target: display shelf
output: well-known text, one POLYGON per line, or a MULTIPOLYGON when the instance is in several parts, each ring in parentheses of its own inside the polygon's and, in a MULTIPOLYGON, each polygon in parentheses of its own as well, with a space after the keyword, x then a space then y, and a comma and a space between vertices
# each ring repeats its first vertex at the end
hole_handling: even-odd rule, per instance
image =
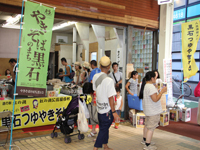
MULTIPOLYGON (((137 70, 137 68, 143 68, 145 71, 145 67, 149 67, 149 70, 152 70, 152 56, 153 38, 153 32, 151 31, 146 31, 144 34, 144 30, 135 29, 133 32, 132 37, 133 42, 132 43, 132 61, 134 65, 134 69, 137 70)), ((143 77, 144 74, 138 74, 142 77, 143 77)))

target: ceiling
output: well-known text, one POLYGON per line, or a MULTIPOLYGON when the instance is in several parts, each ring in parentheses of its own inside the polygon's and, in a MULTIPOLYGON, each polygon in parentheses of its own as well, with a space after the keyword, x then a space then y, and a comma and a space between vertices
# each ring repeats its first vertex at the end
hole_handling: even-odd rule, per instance
MULTIPOLYGON (((5 25, 7 18, 8 20, 11 16, 15 16, 18 14, 16 14, 5 12, 0 11, 0 28, 4 23, 5 25)), ((70 25, 70 26, 60 29, 54 31, 54 32, 58 32, 58 33, 62 32, 63 33, 72 34, 73 33, 73 29, 74 25, 70 25)), ((69 20, 57 19, 55 17, 54 21, 54 25, 57 24, 61 23, 62 22, 67 21, 69 20)), ((19 24, 20 23, 16 24, 19 25, 19 24)))

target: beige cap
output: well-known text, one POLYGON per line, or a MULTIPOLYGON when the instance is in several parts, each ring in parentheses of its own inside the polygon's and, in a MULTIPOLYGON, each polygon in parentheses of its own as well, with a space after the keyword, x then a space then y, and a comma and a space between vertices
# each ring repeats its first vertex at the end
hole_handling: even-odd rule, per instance
POLYGON ((75 65, 80 66, 81 66, 80 62, 75 62, 75 65))
POLYGON ((90 64, 88 62, 84 62, 83 64, 83 68, 84 67, 88 69, 90 69, 90 64))
POLYGON ((105 67, 109 66, 111 63, 110 58, 106 56, 103 56, 100 60, 100 65, 101 65, 105 67))

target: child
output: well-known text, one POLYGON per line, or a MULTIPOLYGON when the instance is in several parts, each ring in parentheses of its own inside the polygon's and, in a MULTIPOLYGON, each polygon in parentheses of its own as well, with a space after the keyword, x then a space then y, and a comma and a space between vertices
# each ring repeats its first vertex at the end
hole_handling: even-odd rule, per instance
POLYGON ((168 90, 166 89, 168 88, 164 87, 159 94, 156 88, 153 84, 156 83, 156 76, 155 72, 151 71, 149 72, 147 72, 142 82, 142 85, 139 97, 139 98, 144 100, 142 102, 143 106, 143 110, 146 117, 145 120, 145 126, 143 130, 143 139, 141 143, 145 145, 143 149, 148 150, 155 150, 158 148, 154 146, 152 146, 156 144, 155 143, 151 141, 155 128, 157 127, 160 120, 160 114, 163 112, 160 99, 163 93, 164 93, 168 90))
MULTIPOLYGON (((115 107, 115 109, 117 114, 120 115, 121 110, 123 105, 123 100, 121 95, 120 94, 120 89, 118 86, 116 89, 117 96, 116 94, 115 107)), ((118 129, 118 126, 115 126, 116 129, 118 129)))
POLYGON ((138 80, 138 72, 137 71, 133 71, 131 74, 131 77, 127 83, 125 89, 126 87, 126 89, 130 95, 132 95, 137 94, 137 90, 138 80), (129 88, 130 85, 130 90, 129 88))

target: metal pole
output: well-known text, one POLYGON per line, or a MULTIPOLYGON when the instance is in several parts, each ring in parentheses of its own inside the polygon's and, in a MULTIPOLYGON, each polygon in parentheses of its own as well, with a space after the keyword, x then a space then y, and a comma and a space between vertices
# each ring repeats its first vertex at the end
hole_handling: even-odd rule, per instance
POLYGON ((125 98, 126 94, 125 86, 126 84, 126 72, 127 56, 127 44, 128 46, 127 40, 128 42, 127 37, 127 29, 128 28, 124 27, 123 32, 123 43, 122 47, 123 55, 123 66, 122 70, 123 74, 122 79, 122 94, 123 100, 122 117, 125 118, 126 114, 126 106, 125 108, 126 104, 126 96, 125 98))
MULTIPOLYGON (((180 29, 180 41, 181 55, 181 66, 182 80, 182 84, 181 82, 182 86, 181 84, 182 88, 182 96, 184 93, 184 89, 183 85, 184 79, 183 69, 182 58, 182 31, 181 26, 182 28, 182 24, 181 22, 180 29)), ((184 95, 182 98, 182 104, 184 104, 184 95)))
MULTIPOLYGON (((15 104, 16 90, 17 80, 18 70, 16 70, 15 82, 14 91, 13 107, 12 114, 11 129, 10 141, 9 150, 11 150, 12 138, 13 128, 14 114, 15 104)), ((17 60, 17 64, 16 68, 18 68, 19 56, 20 49, 21 47, 20 48, 21 42, 21 38, 22 24, 23 13, 24 5, 24 0, 22 1, 22 5, 21 15, 20 26, 20 32, 19 36, 18 51, 17 60)))

